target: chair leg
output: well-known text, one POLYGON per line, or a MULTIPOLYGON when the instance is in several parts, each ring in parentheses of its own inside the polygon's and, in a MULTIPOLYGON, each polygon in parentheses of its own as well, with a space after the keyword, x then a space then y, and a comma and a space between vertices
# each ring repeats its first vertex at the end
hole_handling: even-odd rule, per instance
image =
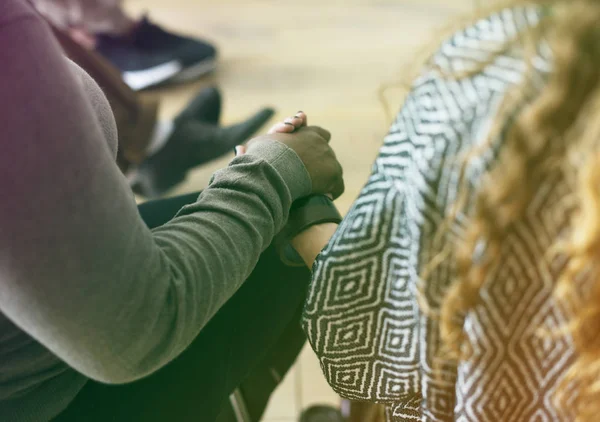
POLYGON ((236 422, 253 422, 250 416, 244 399, 239 389, 236 389, 229 397, 231 405, 236 417, 236 422))

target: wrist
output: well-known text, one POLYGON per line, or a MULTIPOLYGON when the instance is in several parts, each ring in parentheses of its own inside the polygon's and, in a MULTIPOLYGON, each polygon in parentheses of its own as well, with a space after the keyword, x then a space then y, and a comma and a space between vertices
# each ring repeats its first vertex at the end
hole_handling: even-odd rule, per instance
POLYGON ((316 258, 324 247, 326 246, 338 227, 338 223, 323 223, 312 226, 301 232, 293 238, 291 239, 290 243, 309 268, 311 268, 316 258))
POLYGON ((314 251, 318 247, 322 248, 327 242, 337 227, 342 218, 337 209, 330 198, 324 195, 313 195, 299 200, 293 204, 286 226, 275 239, 275 244, 282 260, 286 265, 295 266, 311 265, 320 250, 314 251), (302 251, 297 250, 297 246, 302 251))

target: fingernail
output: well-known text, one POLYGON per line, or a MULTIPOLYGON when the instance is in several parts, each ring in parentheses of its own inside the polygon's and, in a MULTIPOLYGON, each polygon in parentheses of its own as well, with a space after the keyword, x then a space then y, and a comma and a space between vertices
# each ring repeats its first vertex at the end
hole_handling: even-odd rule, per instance
POLYGON ((241 152, 241 148, 240 146, 236 146, 235 149, 236 157, 238 154, 239 156, 241 152))
POLYGON ((295 128, 295 125, 293 123, 285 121, 284 124, 286 125, 293 126, 291 127, 295 128))

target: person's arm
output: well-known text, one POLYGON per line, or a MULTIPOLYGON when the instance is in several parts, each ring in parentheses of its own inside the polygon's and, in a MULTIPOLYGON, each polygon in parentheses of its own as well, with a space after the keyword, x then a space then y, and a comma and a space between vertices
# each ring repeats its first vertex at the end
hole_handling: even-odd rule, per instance
POLYGON ((211 183, 196 203, 185 208, 175 220, 151 232, 140 218, 132 192, 117 167, 99 121, 82 86, 78 83, 45 24, 20 0, 3 0, 0 5, 0 97, 3 101, 0 170, 0 312, 60 358, 86 376, 106 383, 122 383, 139 379, 166 364, 186 348, 223 303, 238 289, 276 233, 284 225, 292 200, 311 192, 311 179, 297 154, 281 143, 264 141, 249 149, 245 156, 236 158, 228 168, 216 173, 211 183))

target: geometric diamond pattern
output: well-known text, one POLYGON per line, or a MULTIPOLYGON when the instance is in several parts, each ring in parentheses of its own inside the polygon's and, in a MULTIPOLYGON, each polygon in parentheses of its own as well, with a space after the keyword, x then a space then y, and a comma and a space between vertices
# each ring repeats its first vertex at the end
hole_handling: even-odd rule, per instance
POLYGON ((418 385, 418 378, 414 372, 408 371, 398 370, 394 368, 385 368, 378 365, 375 369, 375 373, 380 381, 377 385, 377 388, 379 388, 378 395, 383 398, 387 397, 392 399, 400 395, 410 394, 418 385))
MULTIPOLYGON (((464 329, 474 354, 457 366, 440 355, 439 322, 419 309, 416 292, 422 291, 433 310, 437 310, 453 278, 454 262, 442 262, 424 284, 420 278, 424 265, 432 260, 445 245, 441 242, 434 243, 434 235, 456 197, 462 156, 485 139, 497 108, 508 88, 519 83, 525 68, 518 45, 506 52, 504 47, 522 28, 536 25, 539 17, 537 8, 513 8, 497 13, 453 35, 431 59, 432 66, 416 80, 381 147, 369 180, 343 222, 315 263, 302 323, 329 383, 340 395, 352 399, 385 403, 388 421, 538 422, 574 420, 567 403, 557 410, 552 403, 553 390, 574 359, 571 338, 548 339, 539 336, 539 328, 555 329, 570 318, 552 302, 551 291, 557 263, 547 262, 545 253, 559 226, 549 208, 570 189, 554 180, 548 182, 531 206, 531 217, 507 236, 500 257, 503 263, 482 286, 480 304, 466 316, 464 329), (450 72, 478 68, 486 62, 482 72, 457 80, 443 77, 437 69, 450 72), (436 364, 442 368, 442 377, 433 377, 436 364)), ((501 138, 465 169, 473 196, 482 175, 493 160, 502 142, 501 138)), ((552 61, 541 47, 534 65, 539 72, 540 88, 552 61)), ((459 236, 466 227, 461 215, 452 231, 459 236)))
POLYGON ((371 344, 372 332, 374 325, 375 313, 362 314, 345 319, 343 323, 337 320, 330 321, 328 317, 322 321, 327 324, 328 329, 323 351, 333 356, 339 353, 346 353, 350 351, 358 354, 362 350, 370 350, 371 344))

